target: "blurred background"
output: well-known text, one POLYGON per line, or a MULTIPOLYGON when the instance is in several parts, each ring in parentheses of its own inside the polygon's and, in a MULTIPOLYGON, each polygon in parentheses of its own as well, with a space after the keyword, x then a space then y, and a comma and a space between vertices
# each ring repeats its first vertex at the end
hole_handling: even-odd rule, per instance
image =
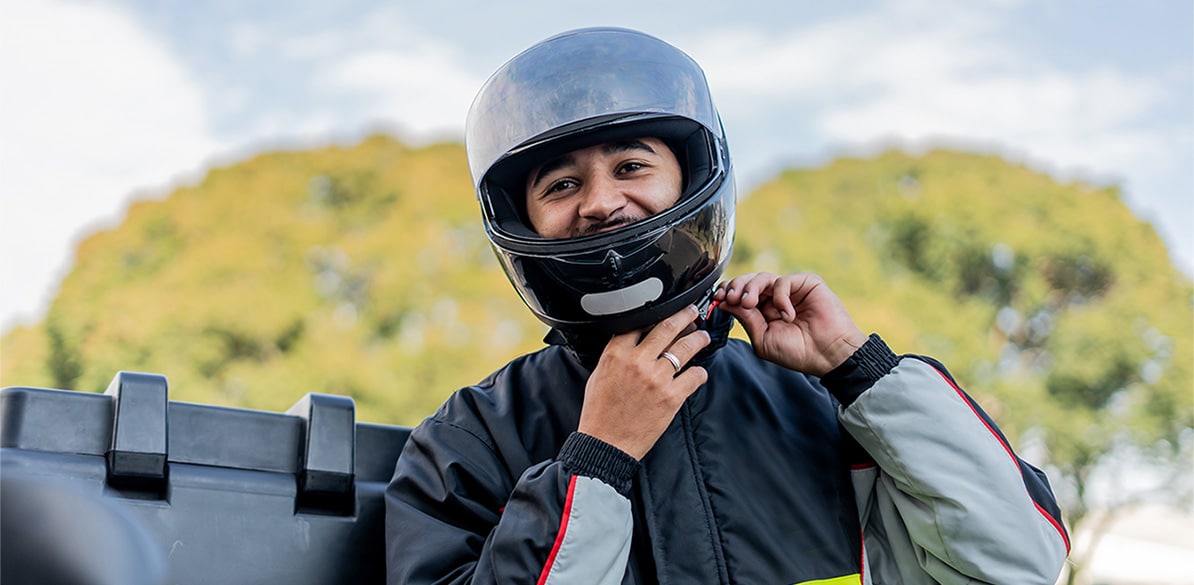
POLYGON ((707 71, 734 153, 741 200, 734 270, 816 270, 826 277, 865 328, 882 332, 896 350, 938 356, 995 417, 1021 452, 1050 472, 1075 539, 1071 582, 1090 584, 1194 583, 1191 467, 1194 450, 1194 293, 1194 5, 1187 1, 982 0, 961 5, 941 0, 810 2, 607 2, 570 6, 554 2, 206 1, 200 2, 0 0, 0 384, 102 391, 118 369, 159 372, 171 379, 171 399, 282 411, 308 391, 353 395, 360 420, 415 425, 456 387, 475 382, 519 352, 534 351, 544 332, 510 289, 484 241, 461 147, 464 115, 477 88, 502 62, 540 39, 576 26, 627 25, 659 36, 690 53, 707 71))

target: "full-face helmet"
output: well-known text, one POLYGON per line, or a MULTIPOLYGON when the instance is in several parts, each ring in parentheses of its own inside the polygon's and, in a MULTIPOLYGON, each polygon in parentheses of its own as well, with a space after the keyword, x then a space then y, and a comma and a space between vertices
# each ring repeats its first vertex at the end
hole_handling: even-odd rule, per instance
POLYGON ((705 306, 732 253, 736 197, 733 174, 722 125, 701 68, 684 52, 650 35, 619 28, 588 28, 563 33, 536 44, 507 62, 484 84, 469 110, 466 127, 468 158, 487 234, 506 275, 533 313, 546 324, 563 332, 617 334, 655 323, 691 304, 705 306), (534 165, 579 148, 640 137, 656 137, 666 142, 680 160, 684 190, 673 207, 638 222, 609 231, 565 239, 547 239, 535 233, 526 216, 525 175, 534 165))

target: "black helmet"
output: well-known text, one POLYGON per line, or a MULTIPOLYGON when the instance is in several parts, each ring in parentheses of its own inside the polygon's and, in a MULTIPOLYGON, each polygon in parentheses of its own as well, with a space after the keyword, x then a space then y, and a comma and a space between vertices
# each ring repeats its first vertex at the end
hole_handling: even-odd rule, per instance
POLYGON ((468 158, 488 237, 510 281, 535 315, 546 324, 563 332, 617 334, 655 323, 691 304, 706 304, 731 255, 736 198, 734 180, 723 129, 701 68, 686 54, 657 38, 629 29, 591 28, 566 32, 536 44, 507 62, 484 84, 470 108, 465 129, 468 158), (684 179, 683 192, 674 206, 647 219, 610 231, 566 239, 543 239, 531 229, 525 213, 525 175, 535 164, 582 147, 639 137, 658 137, 668 144, 679 159, 684 179))

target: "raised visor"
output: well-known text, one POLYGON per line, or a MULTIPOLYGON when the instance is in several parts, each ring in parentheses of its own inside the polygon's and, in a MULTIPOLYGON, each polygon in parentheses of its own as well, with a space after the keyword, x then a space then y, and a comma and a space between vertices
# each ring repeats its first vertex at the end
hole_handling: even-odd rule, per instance
POLYGON ((52 565, 88 563, 94 548, 127 557, 102 559, 109 567, 92 570, 89 582, 238 583, 385 583, 383 492, 410 428, 356 422, 353 400, 342 396, 308 393, 284 414, 169 401, 165 376, 120 372, 104 394, 21 387, 0 389, 0 471, 4 552, 3 581, 32 582, 52 565), (71 498, 93 499, 83 510, 110 507, 119 527, 79 514, 67 522, 46 522, 65 514, 71 498), (22 536, 26 542, 19 556, 9 545, 22 536), (103 575, 123 567, 132 572, 104 580, 103 575), (127 539, 131 547, 112 549, 111 540, 127 539), (164 567, 159 580, 151 569, 159 563, 164 567), (135 548, 139 533, 148 545, 135 548), (58 490, 70 497, 43 496, 58 490))

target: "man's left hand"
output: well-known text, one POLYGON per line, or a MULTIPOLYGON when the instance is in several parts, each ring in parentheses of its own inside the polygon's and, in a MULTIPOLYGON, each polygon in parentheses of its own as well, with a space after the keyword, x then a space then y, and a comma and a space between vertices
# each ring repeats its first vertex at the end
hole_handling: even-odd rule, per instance
POLYGON ((743 326, 756 352, 760 357, 791 369, 818 376, 824 375, 842 363, 867 341, 867 337, 854 323, 840 300, 816 274, 802 273, 781 276, 771 273, 752 273, 736 277, 717 289, 713 299, 720 302, 718 309, 732 314, 743 326))

